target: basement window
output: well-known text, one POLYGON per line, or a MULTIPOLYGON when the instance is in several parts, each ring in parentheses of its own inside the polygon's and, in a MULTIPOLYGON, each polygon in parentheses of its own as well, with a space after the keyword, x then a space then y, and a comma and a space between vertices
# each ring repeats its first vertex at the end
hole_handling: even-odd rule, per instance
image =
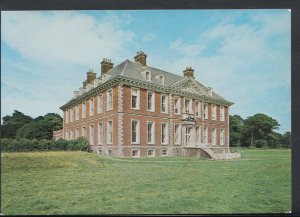
POLYGON ((131 156, 134 157, 140 157, 140 153, 139 150, 135 149, 136 150, 132 150, 131 156))
POLYGON ((162 149, 161 156, 167 156, 167 149, 162 149))

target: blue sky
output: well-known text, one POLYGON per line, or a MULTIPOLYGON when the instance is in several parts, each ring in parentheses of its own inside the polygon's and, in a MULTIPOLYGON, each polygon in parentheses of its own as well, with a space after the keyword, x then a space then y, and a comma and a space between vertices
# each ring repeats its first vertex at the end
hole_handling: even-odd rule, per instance
POLYGON ((127 59, 132 60, 137 51, 144 51, 148 56, 147 61, 148 65, 181 75, 186 66, 192 66, 195 70, 195 78, 206 86, 209 86, 226 99, 235 103, 231 108, 231 114, 239 114, 244 118, 259 113, 264 113, 278 120, 281 126, 279 132, 291 131, 291 13, 286 9, 280 10, 187 10, 87 11, 53 11, 1 12, 1 94, 1 117, 12 114, 13 110, 18 110, 33 117, 52 112, 63 114, 59 107, 72 98, 73 92, 79 88, 86 76, 86 72, 91 68, 100 75, 100 63, 103 57, 111 58, 116 65, 127 59))

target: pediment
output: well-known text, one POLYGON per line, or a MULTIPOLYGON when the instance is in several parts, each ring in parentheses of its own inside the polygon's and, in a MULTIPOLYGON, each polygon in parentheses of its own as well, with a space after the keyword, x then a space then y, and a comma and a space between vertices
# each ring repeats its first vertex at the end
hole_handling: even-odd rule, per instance
POLYGON ((182 91, 191 93, 200 95, 204 95, 208 96, 208 94, 204 89, 204 88, 194 81, 190 79, 179 82, 171 87, 173 88, 171 89, 176 89, 178 91, 182 91))

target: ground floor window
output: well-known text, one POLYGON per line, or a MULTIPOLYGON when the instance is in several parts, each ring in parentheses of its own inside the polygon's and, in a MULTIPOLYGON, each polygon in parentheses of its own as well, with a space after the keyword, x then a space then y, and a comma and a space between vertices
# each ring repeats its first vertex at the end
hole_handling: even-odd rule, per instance
POLYGON ((161 156, 167 156, 167 149, 162 149, 161 156))
POLYGON ((139 157, 140 155, 139 150, 132 150, 132 154, 131 152, 132 157, 139 157))
POLYGON ((155 155, 155 151, 152 149, 148 149, 147 152, 147 156, 150 157, 154 157, 155 155))

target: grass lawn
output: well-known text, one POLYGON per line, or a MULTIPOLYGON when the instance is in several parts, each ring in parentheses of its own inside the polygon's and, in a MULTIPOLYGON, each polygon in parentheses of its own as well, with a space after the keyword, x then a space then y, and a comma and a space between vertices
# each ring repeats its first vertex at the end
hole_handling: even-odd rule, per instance
POLYGON ((15 215, 20 214, 147 214, 228 213, 274 213, 287 212, 291 210, 291 150, 242 150, 242 160, 220 161, 214 161, 196 158, 178 157, 127 159, 105 157, 83 152, 48 152, 26 153, 1 153, 1 212, 6 215, 11 214, 15 215))

